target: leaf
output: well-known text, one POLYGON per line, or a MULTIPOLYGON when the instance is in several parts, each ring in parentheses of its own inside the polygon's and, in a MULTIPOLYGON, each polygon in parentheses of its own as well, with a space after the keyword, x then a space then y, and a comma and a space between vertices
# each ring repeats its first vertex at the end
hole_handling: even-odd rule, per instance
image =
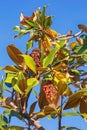
POLYGON ((35 107, 37 103, 37 101, 33 103, 32 104, 30 107, 29 115, 32 116, 32 114, 34 111, 35 107))
POLYGON ((7 72, 14 72, 15 73, 21 71, 14 66, 6 66, 2 69, 5 70, 7 72))
POLYGON ((45 115, 58 114, 57 110, 49 106, 45 106, 44 109, 44 111, 45 115))
POLYGON ((81 88, 83 89, 79 90, 70 96, 64 108, 65 109, 74 108, 72 107, 77 107, 79 104, 81 100, 81 98, 85 97, 86 95, 87 97, 87 88, 81 88))
POLYGON ((47 67, 48 65, 52 64, 52 63, 54 59, 55 54, 57 50, 55 47, 52 51, 51 49, 51 51, 45 59, 44 57, 43 63, 43 67, 47 67))
POLYGON ((83 25, 84 24, 80 24, 79 23, 78 28, 87 33, 87 26, 83 25))
POLYGON ((40 108, 41 109, 45 108, 43 107, 49 104, 47 100, 44 92, 42 88, 41 89, 39 95, 38 103, 40 108))
POLYGON ((47 29, 49 30, 44 30, 45 33, 50 39, 55 40, 55 37, 59 36, 58 35, 58 33, 54 30, 47 29))
POLYGON ((33 43, 33 41, 31 40, 29 40, 26 45, 26 51, 27 51, 32 47, 33 43))
POLYGON ((80 114, 73 112, 65 112, 61 115, 66 116, 79 116, 80 114))
POLYGON ((44 112, 42 111, 34 114, 36 115, 35 120, 39 120, 37 119, 42 118, 46 116, 44 112))
POLYGON ((15 31, 20 31, 21 29, 21 27, 20 26, 16 26, 12 29, 15 31))
POLYGON ((64 81, 60 80, 57 85, 57 91, 59 95, 62 95, 67 88, 67 85, 64 81))
POLYGON ((0 114, 0 125, 2 126, 6 126, 8 124, 8 120, 7 117, 3 116, 5 115, 0 114))
POLYGON ((40 15, 41 21, 42 26, 43 26, 45 22, 45 18, 46 10, 47 6, 45 6, 44 5, 43 10, 40 15))
POLYGON ((79 104, 82 96, 83 96, 82 92, 78 91, 79 92, 76 92, 70 96, 64 108, 64 110, 67 109, 74 108, 72 107, 77 107, 79 104))
POLYGON ((6 76, 6 80, 5 78, 4 82, 7 86, 8 87, 12 87, 12 79, 14 78, 15 74, 11 73, 8 73, 6 76))
POLYGON ((20 89, 24 94, 27 87, 27 79, 20 79, 18 85, 20 89))
POLYGON ((47 16, 49 17, 45 18, 45 25, 46 29, 49 29, 52 23, 52 16, 47 16))
POLYGON ((70 45, 70 49, 72 49, 72 50, 76 47, 77 43, 78 42, 72 42, 70 45))
POLYGON ((22 53, 18 48, 17 49, 15 45, 12 44, 7 46, 7 51, 9 56, 17 65, 21 65, 22 66, 24 61, 23 58, 24 57, 19 56, 23 54, 22 53))
POLYGON ((37 79, 35 78, 29 78, 27 81, 27 87, 25 91, 26 96, 27 95, 33 87, 37 85, 39 83, 37 79))
POLYGON ((36 65, 32 57, 28 55, 22 55, 22 56, 24 59, 26 65, 35 73, 36 73, 36 65))
POLYGON ((13 86, 14 90, 20 94, 24 94, 23 93, 17 84, 17 83, 14 85, 13 86))
POLYGON ((87 115, 87 102, 86 104, 84 97, 82 100, 81 98, 80 105, 80 113, 86 113, 87 115))
POLYGON ((87 55, 86 53, 83 57, 84 61, 87 62, 87 55))
POLYGON ((24 127, 18 126, 9 126, 11 127, 6 127, 6 130, 24 130, 24 127))

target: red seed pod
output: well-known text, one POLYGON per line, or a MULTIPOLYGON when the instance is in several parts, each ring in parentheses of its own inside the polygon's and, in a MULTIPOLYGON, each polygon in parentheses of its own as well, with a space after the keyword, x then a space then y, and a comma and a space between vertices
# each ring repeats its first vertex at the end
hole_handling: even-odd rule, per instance
POLYGON ((55 87, 55 85, 53 81, 48 81, 50 80, 46 81, 46 82, 43 86, 43 90, 46 96, 46 98, 54 98, 54 97, 57 93, 57 91, 55 87))
POLYGON ((34 60, 36 64, 37 67, 40 67, 41 65, 40 61, 41 53, 39 49, 37 48, 35 48, 30 55, 34 60))

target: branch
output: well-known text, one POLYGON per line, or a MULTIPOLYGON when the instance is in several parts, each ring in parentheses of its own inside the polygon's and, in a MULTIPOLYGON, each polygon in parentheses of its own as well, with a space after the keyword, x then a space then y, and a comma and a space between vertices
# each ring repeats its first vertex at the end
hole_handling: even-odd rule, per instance
POLYGON ((64 35, 56 37, 55 40, 68 40, 72 38, 74 38, 78 36, 83 33, 83 31, 79 31, 78 33, 70 35, 64 35))
POLYGON ((39 130, 45 130, 39 123, 39 122, 32 118, 31 119, 27 113, 20 113, 22 116, 23 117, 27 119, 30 125, 35 126, 35 128, 37 128, 39 130))

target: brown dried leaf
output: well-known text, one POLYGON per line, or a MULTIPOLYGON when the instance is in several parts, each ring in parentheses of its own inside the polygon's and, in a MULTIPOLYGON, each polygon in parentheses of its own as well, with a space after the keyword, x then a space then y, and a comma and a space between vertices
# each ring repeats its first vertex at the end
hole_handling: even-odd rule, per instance
POLYGON ((87 115, 87 102, 86 104, 84 97, 82 100, 81 98, 80 105, 80 113, 86 113, 87 115))
POLYGON ((18 87, 19 85, 20 90, 24 93, 25 93, 25 89, 27 88, 27 79, 21 79, 19 82, 18 87))
POLYGON ((19 56, 23 53, 14 45, 12 44, 7 46, 7 51, 10 58, 18 65, 23 66, 24 61, 23 57, 19 56))
POLYGON ((81 98, 83 95, 83 93, 81 92, 77 92, 73 94, 69 97, 69 98, 64 108, 64 110, 67 109, 74 108, 72 107, 77 107, 79 104, 81 100, 81 98))
POLYGON ((47 100, 44 92, 42 88, 41 88, 39 96, 38 104, 39 104, 40 109, 41 109, 45 108, 43 107, 49 104, 47 100))
POLYGON ((78 28, 87 33, 87 26, 83 25, 84 24, 80 24, 79 23, 78 28))
POLYGON ((30 107, 29 115, 32 116, 32 114, 34 111, 35 107, 37 103, 37 101, 33 103, 32 104, 30 107))
POLYGON ((21 71, 14 66, 6 66, 2 69, 4 70, 14 72, 18 72, 21 71))

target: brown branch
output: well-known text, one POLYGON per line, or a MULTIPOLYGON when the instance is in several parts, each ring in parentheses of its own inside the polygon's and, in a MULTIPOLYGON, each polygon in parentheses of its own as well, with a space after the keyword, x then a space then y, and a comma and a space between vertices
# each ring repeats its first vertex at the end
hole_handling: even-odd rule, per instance
POLYGON ((61 130, 61 126, 62 116, 62 112, 63 100, 63 96, 61 96, 61 101, 60 108, 61 106, 60 114, 58 116, 58 130, 61 130))
POLYGON ((55 40, 68 40, 76 37, 82 34, 83 32, 84 31, 79 31, 78 33, 71 35, 64 35, 56 37, 55 40))
POLYGON ((20 113, 22 117, 23 117, 28 120, 30 126, 31 125, 36 127, 34 128, 37 128, 39 130, 45 130, 39 123, 38 121, 32 118, 31 119, 27 113, 20 113))

